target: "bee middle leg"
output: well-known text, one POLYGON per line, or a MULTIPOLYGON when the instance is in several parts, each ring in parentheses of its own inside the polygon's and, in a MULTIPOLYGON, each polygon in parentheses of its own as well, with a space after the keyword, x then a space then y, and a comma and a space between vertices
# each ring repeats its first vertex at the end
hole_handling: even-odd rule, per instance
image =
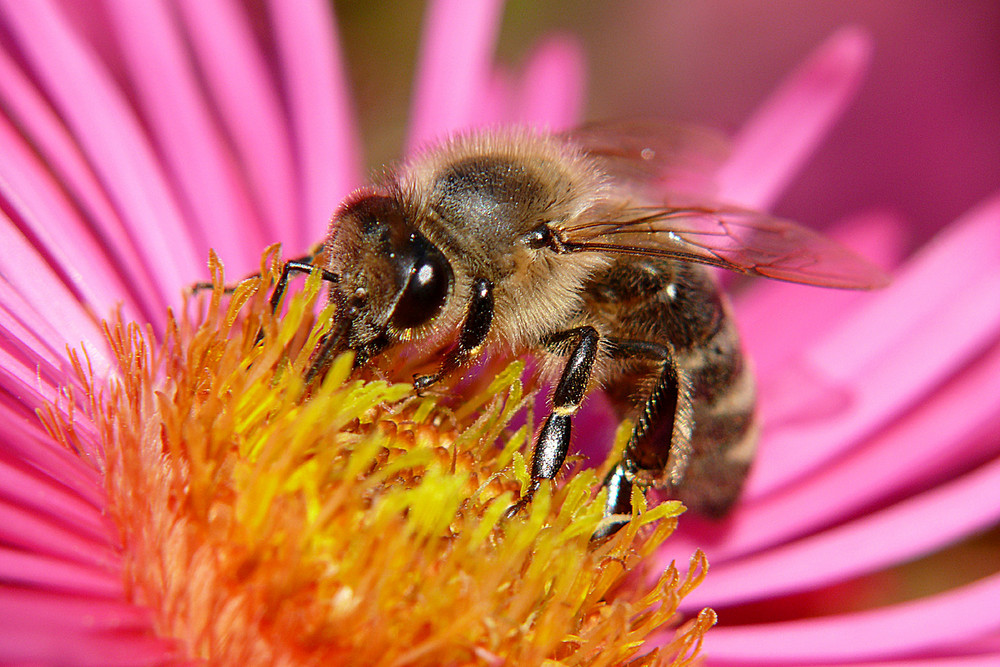
POLYGON ((584 326, 550 335, 543 343, 550 349, 559 349, 569 340, 576 339, 557 386, 553 393, 553 408, 539 433, 532 455, 531 482, 519 500, 508 509, 505 516, 509 518, 515 515, 530 503, 542 480, 552 480, 563 465, 569 448, 572 416, 578 411, 584 397, 591 378, 600 340, 600 334, 592 326, 584 326))

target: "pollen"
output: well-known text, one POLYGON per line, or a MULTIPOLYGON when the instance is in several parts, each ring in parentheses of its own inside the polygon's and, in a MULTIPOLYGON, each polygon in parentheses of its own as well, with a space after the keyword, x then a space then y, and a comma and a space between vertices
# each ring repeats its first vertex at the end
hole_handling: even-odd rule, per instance
POLYGON ((105 325, 119 368, 113 380, 88 381, 95 399, 90 407, 105 447, 105 473, 111 514, 120 530, 126 592, 154 614, 159 634, 177 640, 181 660, 199 660, 210 665, 688 665, 716 616, 710 609, 686 620, 677 611, 680 599, 702 579, 708 566, 699 552, 685 565, 652 572, 651 556, 673 530, 683 507, 671 501, 649 509, 636 491, 632 521, 605 542, 589 539, 602 521, 599 481, 615 459, 592 471, 577 465, 554 485, 543 485, 528 510, 509 520, 503 514, 529 482, 532 380, 520 361, 482 371, 486 378, 419 396, 410 383, 355 375, 350 355, 337 359, 321 382, 306 386, 302 379, 312 351, 329 327, 332 311, 321 306, 319 275, 312 275, 276 317, 271 315, 266 294, 276 275, 275 248, 262 259, 263 273, 226 292, 219 260, 211 258, 215 289, 188 298, 161 336, 119 319, 105 325))

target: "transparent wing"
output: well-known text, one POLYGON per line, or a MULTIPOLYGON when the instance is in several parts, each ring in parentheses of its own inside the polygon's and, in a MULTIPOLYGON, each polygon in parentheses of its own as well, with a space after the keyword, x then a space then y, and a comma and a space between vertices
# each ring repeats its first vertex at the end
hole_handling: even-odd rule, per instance
POLYGON ((729 154, 729 142, 722 134, 700 126, 656 120, 637 120, 596 121, 565 132, 561 136, 584 150, 613 179, 631 190, 643 194, 655 195, 661 200, 664 192, 697 193, 710 196, 714 191, 713 176, 729 154))
POLYGON ((619 254, 662 257, 705 264, 739 272, 787 281, 827 287, 851 289, 872 289, 888 284, 889 278, 884 272, 844 247, 793 222, 750 210, 728 207, 699 206, 676 207, 624 207, 609 210, 589 221, 559 230, 566 250, 576 252, 594 251, 619 254))

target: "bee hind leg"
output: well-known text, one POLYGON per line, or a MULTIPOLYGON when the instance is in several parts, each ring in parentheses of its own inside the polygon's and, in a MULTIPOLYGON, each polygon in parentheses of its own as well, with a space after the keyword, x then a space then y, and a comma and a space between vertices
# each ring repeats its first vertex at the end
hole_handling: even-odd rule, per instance
POLYGON ((604 519, 591 537, 591 541, 600 541, 613 535, 630 521, 632 511, 631 496, 633 485, 631 480, 632 474, 626 470, 625 461, 620 461, 611 471, 601 484, 608 491, 603 514, 604 519))
POLYGON ((601 484, 608 491, 604 509, 604 520, 591 539, 597 541, 610 537, 628 523, 632 513, 631 494, 634 483, 645 484, 641 480, 650 476, 658 478, 664 477, 673 485, 679 484, 689 456, 689 444, 683 434, 675 434, 676 417, 682 398, 677 369, 671 349, 666 346, 645 341, 608 339, 612 358, 623 359, 643 358, 659 362, 660 368, 657 378, 636 422, 621 461, 614 467, 601 484))

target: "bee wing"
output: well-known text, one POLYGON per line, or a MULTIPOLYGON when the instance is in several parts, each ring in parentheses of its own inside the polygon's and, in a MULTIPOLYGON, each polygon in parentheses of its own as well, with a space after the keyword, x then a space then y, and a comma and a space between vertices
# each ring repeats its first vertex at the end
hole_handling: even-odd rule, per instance
POLYGON ((787 281, 827 287, 851 289, 871 289, 885 286, 890 281, 884 272, 844 247, 793 222, 754 211, 730 207, 681 206, 677 207, 625 207, 607 212, 596 219, 560 230, 565 249, 569 251, 591 251, 668 258, 710 265, 734 271, 787 281))
POLYGON ((590 123, 562 133, 563 138, 580 148, 599 164, 603 171, 618 183, 625 185, 632 190, 662 198, 665 191, 709 194, 714 190, 713 176, 729 155, 729 144, 722 134, 700 126, 656 120, 637 120, 633 119, 590 123))

